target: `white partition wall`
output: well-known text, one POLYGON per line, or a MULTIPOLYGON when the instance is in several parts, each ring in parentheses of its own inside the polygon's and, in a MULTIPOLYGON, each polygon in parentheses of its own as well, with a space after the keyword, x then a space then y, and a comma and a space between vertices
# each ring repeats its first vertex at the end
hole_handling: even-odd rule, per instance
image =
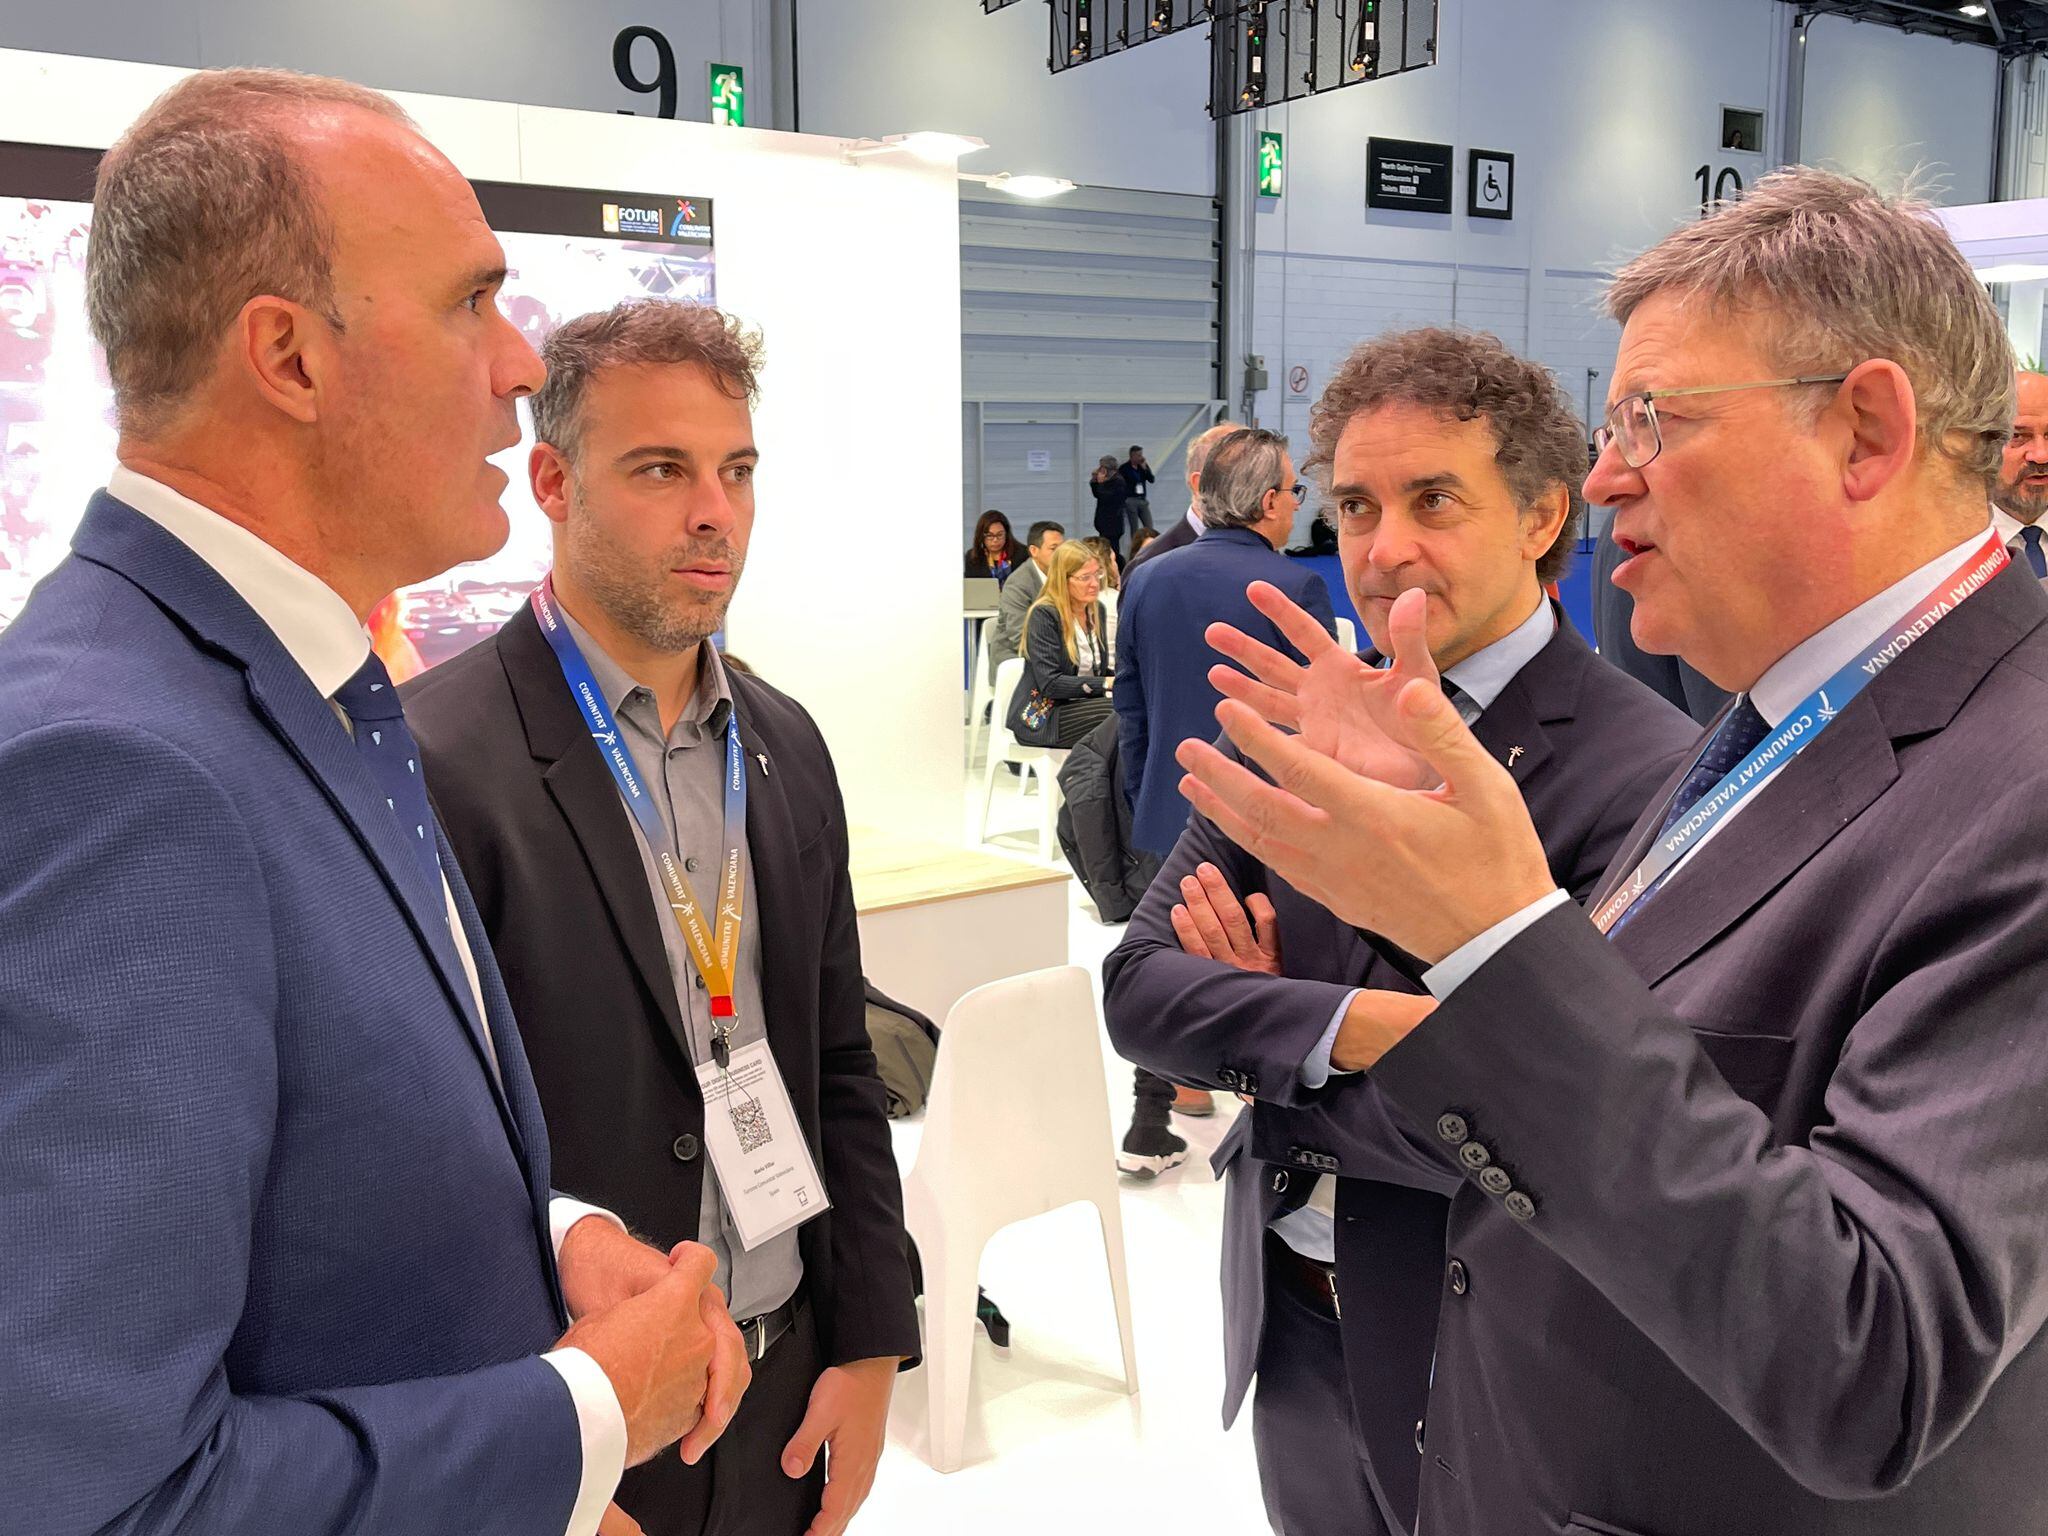
MULTIPOLYGON (((756 435, 763 452, 754 543, 726 633, 731 649, 813 711, 833 751, 853 819, 908 835, 957 841, 962 791, 958 505, 961 403, 958 196, 952 169, 898 157, 844 164, 837 140, 441 97, 400 96, 427 134, 472 178, 592 188, 667 191, 714 199, 719 304, 764 331, 768 352, 756 435)), ((183 70, 0 50, 0 139, 102 147, 183 70)))

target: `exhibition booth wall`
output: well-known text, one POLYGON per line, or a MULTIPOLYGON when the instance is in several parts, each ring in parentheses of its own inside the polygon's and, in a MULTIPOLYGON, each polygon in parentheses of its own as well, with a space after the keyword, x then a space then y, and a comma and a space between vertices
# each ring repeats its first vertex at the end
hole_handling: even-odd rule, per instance
MULTIPOLYGON (((812 711, 834 752, 852 820, 901 834, 956 841, 962 806, 958 512, 960 381, 959 200, 953 170, 896 154, 847 164, 839 140, 444 97, 399 94, 426 134, 473 180, 587 190, 592 204, 638 193, 715 209, 715 301, 764 333, 768 355, 755 430, 763 454, 754 540, 725 634, 729 648, 812 711)), ((183 70, 159 66, 0 50, 0 141, 103 148, 183 70)), ((502 561, 544 559, 545 541, 525 486, 524 452, 500 459, 512 478, 513 541, 502 561)), ((607 252, 609 285, 592 280, 590 262, 567 264, 578 308, 644 292, 645 272, 607 252)), ((49 468, 96 485, 105 475, 110 441, 87 433, 87 441, 37 443, 49 468)), ((709 253, 658 266, 678 297, 711 280, 709 253)), ((516 266, 526 248, 515 235, 506 244, 516 266)), ((88 369, 75 387, 95 387, 88 369)))

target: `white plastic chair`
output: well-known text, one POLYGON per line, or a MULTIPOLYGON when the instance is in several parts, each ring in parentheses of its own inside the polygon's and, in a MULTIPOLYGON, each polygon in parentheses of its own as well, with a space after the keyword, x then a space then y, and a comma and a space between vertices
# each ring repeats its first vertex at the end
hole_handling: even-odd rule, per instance
POLYGON ((925 1283, 924 1350, 932 1465, 942 1473, 959 1468, 965 1434, 976 1318, 979 1262, 988 1240, 1005 1226, 1079 1202, 1092 1203, 1100 1220, 1121 1344, 1126 1391, 1138 1388, 1113 1138, 1093 994, 1085 970, 1068 966, 1030 972, 977 987, 954 1003, 942 1031, 916 1163, 904 1181, 906 1224, 921 1257, 925 1283))
POLYGON ((996 670, 989 744, 983 775, 983 797, 978 839, 988 841, 988 825, 996 776, 1005 762, 1014 762, 1038 780, 1040 808, 1039 857, 1048 862, 1058 857, 1057 816, 1062 799, 1056 774, 1067 758, 1067 750, 1021 744, 1006 723, 1015 690, 1021 685, 1025 664, 1021 656, 1003 661, 996 670))
POLYGON ((1349 619, 1338 615, 1335 620, 1336 638, 1345 651, 1355 654, 1358 650, 1356 625, 1349 619))
POLYGON ((968 761, 971 765, 981 744, 984 716, 994 697, 994 686, 990 661, 990 636, 995 620, 986 618, 980 622, 969 697, 969 730, 968 761))

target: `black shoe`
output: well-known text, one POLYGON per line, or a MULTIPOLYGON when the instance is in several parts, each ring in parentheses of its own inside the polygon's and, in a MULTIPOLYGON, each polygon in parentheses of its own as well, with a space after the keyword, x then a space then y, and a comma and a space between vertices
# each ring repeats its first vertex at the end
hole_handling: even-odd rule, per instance
POLYGON ((1134 1123, 1124 1138, 1117 1160, 1118 1172, 1135 1178, 1148 1181, 1186 1161, 1188 1153, 1187 1143, 1164 1126, 1141 1125, 1134 1123))
POLYGON ((987 1334, 992 1345, 999 1350, 1008 1350, 1010 1343, 1010 1324, 1000 1309, 984 1291, 978 1291, 977 1319, 987 1334))

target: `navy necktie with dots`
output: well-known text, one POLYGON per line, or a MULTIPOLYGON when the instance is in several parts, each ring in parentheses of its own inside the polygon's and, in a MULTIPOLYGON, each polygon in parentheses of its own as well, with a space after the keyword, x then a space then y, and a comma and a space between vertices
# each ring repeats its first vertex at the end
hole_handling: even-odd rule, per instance
POLYGON ((2043 540, 2043 530, 2037 525, 2030 524, 2020 529, 2019 540, 2024 546, 2023 555, 2036 578, 2048 579, 2048 553, 2044 553, 2043 540))
POLYGON ((435 823, 425 790, 418 746, 405 721, 398 694, 382 661, 372 652, 366 662, 333 696, 352 722, 356 749, 371 772, 430 889, 438 892, 441 880, 435 823))
POLYGON ((1738 699, 1716 731, 1673 798, 1659 831, 1660 838, 1679 822, 1735 766, 1745 760, 1771 731, 1746 693, 1738 699))

